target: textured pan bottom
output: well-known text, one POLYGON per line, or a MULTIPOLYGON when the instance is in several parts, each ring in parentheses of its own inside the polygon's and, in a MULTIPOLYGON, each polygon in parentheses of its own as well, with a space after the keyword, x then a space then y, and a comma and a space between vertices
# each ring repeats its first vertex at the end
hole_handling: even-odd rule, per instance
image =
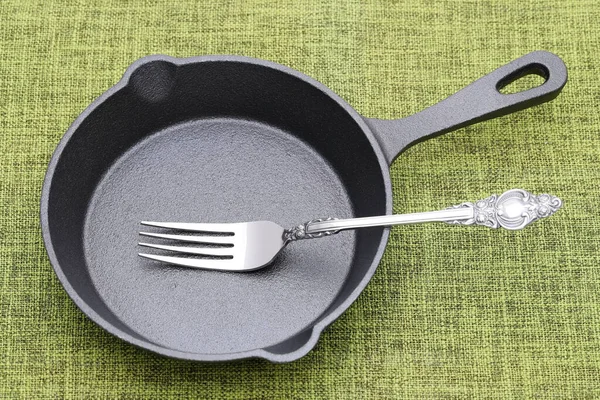
POLYGON ((287 227, 320 216, 353 217, 349 196, 342 183, 329 164, 308 145, 289 134, 276 128, 250 121, 223 118, 192 121, 169 127, 151 136, 128 151, 111 167, 97 187, 87 212, 84 234, 86 264, 96 290, 116 316, 132 329, 156 344, 178 350, 207 354, 232 353, 265 347, 279 343, 309 327, 330 305, 343 285, 354 256, 355 237, 353 232, 344 232, 328 238, 298 242, 288 247, 272 265, 262 270, 243 274, 189 269, 164 265, 139 258, 137 245, 140 220, 155 220, 201 222, 233 222, 268 219, 287 227))

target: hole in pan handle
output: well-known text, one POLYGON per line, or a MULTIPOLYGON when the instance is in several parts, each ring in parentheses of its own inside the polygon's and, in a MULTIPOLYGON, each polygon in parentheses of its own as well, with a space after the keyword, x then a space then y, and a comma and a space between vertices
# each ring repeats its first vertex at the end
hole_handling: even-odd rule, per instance
POLYGON ((559 94, 567 81, 567 71, 564 63, 557 55, 544 51, 535 51, 519 58, 499 68, 438 103, 416 114, 396 120, 365 119, 379 140, 390 165, 398 155, 409 146, 431 137, 452 131, 471 124, 505 115, 552 100, 559 94), (503 94, 500 90, 520 78, 530 74, 538 74, 546 80, 541 85, 517 93, 503 94))

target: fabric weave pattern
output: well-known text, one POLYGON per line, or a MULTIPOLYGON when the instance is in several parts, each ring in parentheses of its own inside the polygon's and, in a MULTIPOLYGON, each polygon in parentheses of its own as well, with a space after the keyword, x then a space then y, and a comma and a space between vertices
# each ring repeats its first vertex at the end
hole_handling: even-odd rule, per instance
POLYGON ((403 1, 215 1, 77 1, 1 0, 0 11, 0 398, 207 398, 220 399, 513 398, 600 398, 600 219, 597 207, 600 190, 600 125, 597 51, 600 47, 600 4, 597 0, 403 1), (217 364, 192 363, 164 358, 128 345, 105 332, 82 314, 64 292, 50 267, 39 232, 39 198, 41 185, 50 155, 68 126, 91 101, 117 82, 129 64, 144 55, 160 53, 180 57, 210 54, 238 54, 271 60, 290 66, 324 83, 367 117, 397 118, 414 113, 448 96, 493 69, 531 51, 544 49, 562 56, 569 70, 569 83, 554 102, 453 132, 417 145, 405 152, 391 167, 395 213, 432 210, 515 188, 555 194, 566 204, 558 214, 519 233, 433 224, 393 228, 387 250, 377 273, 357 302, 325 332, 316 348, 302 360, 280 366, 257 360, 217 364))

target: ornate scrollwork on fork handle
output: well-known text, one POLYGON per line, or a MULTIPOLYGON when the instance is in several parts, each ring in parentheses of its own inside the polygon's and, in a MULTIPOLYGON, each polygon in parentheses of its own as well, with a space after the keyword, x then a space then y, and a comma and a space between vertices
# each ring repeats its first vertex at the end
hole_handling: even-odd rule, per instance
POLYGON ((329 236, 335 234, 339 232, 339 230, 334 230, 326 231, 315 233, 308 233, 307 228, 311 223, 336 220, 336 218, 328 217, 326 218, 320 218, 312 220, 296 226, 290 229, 287 229, 284 231, 283 238, 285 242, 289 242, 297 240, 319 238, 325 236, 329 236))
POLYGON ((473 217, 468 219, 446 221, 450 224, 469 225, 475 224, 489 227, 495 229, 500 227, 511 230, 518 230, 523 228, 536 220, 552 215, 562 206, 562 202, 558 197, 547 194, 534 195, 527 191, 520 189, 514 189, 506 192, 500 196, 494 195, 478 201, 474 203, 464 203, 451 207, 452 209, 469 207, 473 209, 473 217))

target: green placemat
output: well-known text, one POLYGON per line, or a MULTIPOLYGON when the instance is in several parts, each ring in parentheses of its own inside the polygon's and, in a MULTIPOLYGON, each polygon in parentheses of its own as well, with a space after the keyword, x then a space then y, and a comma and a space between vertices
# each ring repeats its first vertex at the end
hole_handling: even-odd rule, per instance
POLYGON ((600 188, 600 85, 600 4, 597 0, 569 1, 337 1, 70 1, 1 0, 0 13, 0 398, 246 398, 541 398, 600 398, 600 221, 598 207, 600 188), (219 364, 202 364, 166 359, 130 346, 104 332, 79 312, 60 286, 48 262, 40 236, 38 205, 41 183, 49 157, 70 122, 96 97, 115 83, 133 59, 160 52, 179 57, 218 53, 239 54, 272 60, 295 68, 326 84, 368 117, 391 118, 408 115, 436 102, 498 66, 537 48, 552 51, 564 58, 571 78, 562 94, 552 103, 436 138, 408 150, 392 167, 395 212, 435 209, 515 187, 560 195, 566 207, 556 216, 517 233, 461 228, 437 224, 393 228, 386 254, 372 282, 351 309, 325 332, 315 350, 297 362, 280 366, 257 360, 219 364))

